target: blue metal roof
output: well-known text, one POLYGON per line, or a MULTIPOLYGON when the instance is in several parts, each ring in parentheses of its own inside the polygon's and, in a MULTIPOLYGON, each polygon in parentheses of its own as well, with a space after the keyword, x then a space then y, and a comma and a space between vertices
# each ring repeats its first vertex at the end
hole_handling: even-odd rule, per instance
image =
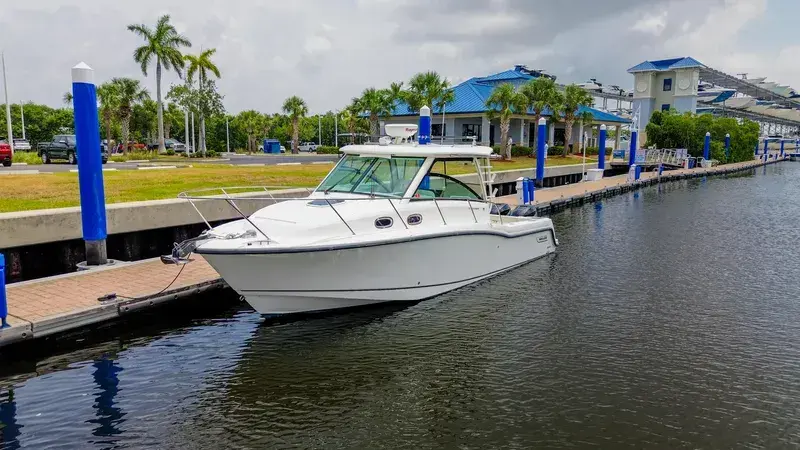
POLYGON ((484 77, 475 78, 474 80, 478 82, 506 81, 513 80, 524 80, 526 81, 534 78, 534 77, 516 70, 511 69, 495 74, 484 77))
POLYGON ((665 71, 678 69, 695 68, 701 68, 705 67, 702 63, 691 57, 683 57, 679 58, 650 61, 645 61, 627 70, 630 73, 656 71, 665 71))
MULTIPOLYGON (((474 113, 486 113, 489 109, 484 105, 496 86, 506 82, 519 85, 535 77, 517 70, 509 70, 484 77, 478 77, 472 78, 454 87, 455 101, 445 106, 445 114, 474 113)), ((582 107, 579 112, 587 111, 593 114, 596 121, 620 123, 630 123, 630 120, 592 108, 586 108, 582 107)), ((411 110, 405 102, 397 102, 391 116, 417 115, 417 112, 411 110)), ((441 114, 441 109, 437 107, 432 107, 432 114, 441 114)), ((552 116, 551 111, 545 109, 543 116, 552 116)), ((533 115, 533 110, 529 109, 528 114, 533 115)))

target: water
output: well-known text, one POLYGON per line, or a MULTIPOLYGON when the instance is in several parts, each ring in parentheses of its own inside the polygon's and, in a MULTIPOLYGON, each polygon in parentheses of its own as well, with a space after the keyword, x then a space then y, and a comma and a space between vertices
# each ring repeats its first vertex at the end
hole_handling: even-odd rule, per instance
POLYGON ((800 442, 800 286, 795 227, 800 219, 800 165, 788 162, 755 171, 754 175, 696 180, 656 187, 562 213, 554 217, 561 244, 557 254, 489 281, 416 305, 364 310, 345 315, 267 326, 245 305, 193 310, 190 316, 146 328, 114 326, 109 337, 90 337, 71 350, 46 349, 49 354, 5 368, 8 375, 0 381, 1 448, 591 448, 795 448, 800 442))

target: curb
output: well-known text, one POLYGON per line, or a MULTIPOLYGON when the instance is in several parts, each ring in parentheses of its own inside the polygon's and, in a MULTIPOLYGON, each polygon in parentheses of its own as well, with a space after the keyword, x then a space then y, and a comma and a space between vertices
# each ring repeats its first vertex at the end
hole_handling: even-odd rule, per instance
POLYGON ((146 166, 136 168, 139 170, 151 170, 172 169, 177 169, 177 166, 171 165, 167 166, 146 166))

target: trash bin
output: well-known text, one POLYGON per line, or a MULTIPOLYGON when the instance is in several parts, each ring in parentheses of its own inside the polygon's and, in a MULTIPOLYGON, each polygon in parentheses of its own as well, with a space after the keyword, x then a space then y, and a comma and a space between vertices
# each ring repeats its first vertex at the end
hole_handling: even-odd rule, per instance
POLYGON ((263 142, 263 153, 278 154, 280 153, 280 142, 276 139, 265 139, 263 142))

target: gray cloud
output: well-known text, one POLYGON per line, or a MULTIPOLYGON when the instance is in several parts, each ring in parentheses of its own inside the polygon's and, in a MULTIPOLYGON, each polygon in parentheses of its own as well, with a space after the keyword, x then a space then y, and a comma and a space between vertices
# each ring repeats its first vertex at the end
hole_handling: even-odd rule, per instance
MULTIPOLYGON (((417 71, 436 70, 454 80, 488 74, 520 63, 549 70, 563 81, 582 81, 591 76, 627 87, 631 80, 624 70, 643 59, 690 55, 726 63, 716 57, 732 48, 703 47, 703 37, 687 38, 686 23, 696 29, 708 16, 728 4, 766 0, 288 0, 138 0, 134 2, 112 2, 105 0, 30 0, 24 2, 0 1, 0 29, 7 60, 12 101, 29 100, 58 106, 62 93, 70 88, 70 67, 81 60, 95 68, 98 82, 120 75, 145 79, 130 54, 141 41, 124 28, 129 23, 153 24, 160 14, 170 13, 177 28, 192 39, 194 52, 210 47, 217 48, 216 61, 224 74, 218 85, 231 112, 253 108, 274 113, 288 95, 299 95, 306 99, 312 112, 340 107, 368 86, 382 87, 393 81, 406 80, 417 71)), ((733 58, 737 68, 758 58, 733 58)), ((173 73, 165 76, 164 89, 177 80, 173 73)), ((146 85, 154 94, 156 84, 152 76, 146 78, 146 85)))

